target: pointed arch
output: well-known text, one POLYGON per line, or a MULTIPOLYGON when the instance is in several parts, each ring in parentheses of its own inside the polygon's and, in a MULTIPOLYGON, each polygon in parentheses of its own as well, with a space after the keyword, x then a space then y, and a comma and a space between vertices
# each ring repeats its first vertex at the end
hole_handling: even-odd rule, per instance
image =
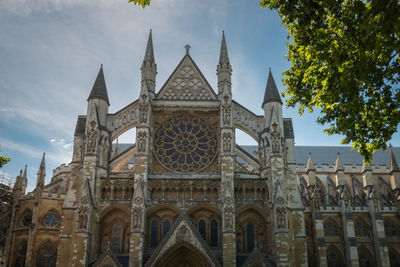
POLYGON ((43 242, 42 243, 37 250, 36 255, 36 266, 41 267, 54 267, 56 266, 57 254, 57 244, 51 240, 47 240, 43 242))
POLYGON ((340 267, 345 266, 344 259, 344 257, 341 251, 333 244, 329 246, 327 250, 327 266, 330 267, 340 267))
POLYGON ((371 267, 375 266, 374 262, 375 262, 374 258, 369 249, 363 245, 361 245, 358 249, 359 262, 359 266, 362 267, 371 267))
POLYGON ((324 235, 327 237, 341 237, 341 232, 338 224, 331 216, 324 221, 324 235))
POLYGON ((371 227, 369 222, 363 218, 359 216, 358 216, 354 218, 354 222, 355 234, 357 237, 361 237, 370 238, 372 237, 371 232, 371 227))

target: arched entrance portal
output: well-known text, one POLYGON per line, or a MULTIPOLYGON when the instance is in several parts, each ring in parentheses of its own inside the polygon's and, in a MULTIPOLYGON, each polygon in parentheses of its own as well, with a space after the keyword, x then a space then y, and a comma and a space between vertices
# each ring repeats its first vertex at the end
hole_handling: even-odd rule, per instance
POLYGON ((177 246, 176 246, 171 250, 166 252, 166 254, 159 259, 153 266, 162 267, 195 267, 193 266, 200 267, 205 267, 212 266, 208 262, 207 258, 203 256, 200 252, 192 247, 193 246, 183 243, 177 246))

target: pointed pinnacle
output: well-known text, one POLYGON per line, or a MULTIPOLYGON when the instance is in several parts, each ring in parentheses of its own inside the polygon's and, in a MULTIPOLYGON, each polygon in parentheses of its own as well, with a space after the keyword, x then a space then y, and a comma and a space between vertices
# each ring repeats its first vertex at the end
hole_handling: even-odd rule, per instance
POLYGON ((152 35, 152 31, 150 28, 150 31, 147 44, 144 58, 143 63, 154 63, 154 53, 153 46, 152 35))
POLYGON ((40 166, 40 170, 43 170, 44 172, 45 168, 45 153, 43 153, 43 154, 40 166))
POLYGON ((310 152, 308 158, 307 162, 306 171, 307 172, 310 170, 314 170, 315 172, 315 166, 312 160, 312 157, 310 152))
POLYGON ((103 69, 103 65, 101 63, 101 66, 90 94, 87 100, 89 101, 91 99, 97 98, 105 100, 108 104, 109 106, 109 102, 107 90, 105 81, 103 69))
POLYGON ((23 174, 21 173, 23 173, 22 169, 20 169, 20 174, 19 175, 21 178, 23 174))
POLYGON ((334 169, 334 173, 335 173, 339 171, 344 171, 344 166, 340 156, 340 154, 339 152, 336 160, 336 163, 334 169))
POLYGON ((278 102, 282 104, 282 101, 277 87, 272 74, 271 70, 270 68, 269 73, 266 88, 263 102, 262 106, 264 106, 265 103, 270 102, 278 102))
POLYGON ((389 151, 389 172, 398 171, 400 171, 399 167, 396 160, 395 156, 392 150, 392 146, 390 146, 389 151))
POLYGON ((26 164, 24 170, 23 174, 23 178, 27 178, 27 166, 26 164))
POLYGON ((225 38, 224 31, 223 32, 221 45, 219 61, 219 65, 221 65, 222 67, 223 64, 230 65, 228 52, 225 38))

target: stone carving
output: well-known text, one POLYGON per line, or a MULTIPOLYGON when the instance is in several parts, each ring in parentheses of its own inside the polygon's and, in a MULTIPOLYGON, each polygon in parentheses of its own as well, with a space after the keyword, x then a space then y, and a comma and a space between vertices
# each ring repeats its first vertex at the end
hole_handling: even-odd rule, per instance
POLYGON ((230 153, 232 149, 232 137, 231 133, 227 132, 224 132, 223 135, 223 149, 224 153, 230 153))
POLYGON ((110 151, 110 146, 109 139, 106 135, 102 135, 99 145, 99 165, 104 166, 108 163, 109 159, 110 151))
POLYGON ((188 241, 191 237, 190 231, 188 230, 186 225, 182 225, 177 229, 176 234, 176 238, 177 242, 184 240, 188 241))
POLYGON ((87 229, 88 219, 88 212, 87 208, 82 208, 84 209, 81 209, 79 213, 78 228, 81 229, 87 229))
POLYGON ((229 102, 229 98, 228 96, 224 96, 224 104, 222 106, 222 113, 223 123, 224 125, 228 125, 230 124, 231 116, 231 106, 229 102))
POLYGON ((279 207, 276 209, 277 225, 278 229, 281 229, 286 227, 286 209, 283 207, 279 207))
POLYGON ((226 197, 224 200, 224 229, 228 230, 232 230, 234 225, 233 224, 233 218, 234 212, 233 201, 230 197, 226 197))
POLYGON ((91 153, 95 152, 97 139, 97 132, 96 127, 97 123, 95 121, 91 121, 90 124, 90 126, 87 131, 87 152, 91 152, 91 153))
POLYGON ((143 95, 139 105, 139 122, 141 123, 143 123, 147 122, 148 112, 148 104, 146 100, 147 96, 145 95, 143 95))
POLYGON ((142 225, 142 221, 143 209, 140 207, 136 207, 132 209, 132 225, 133 229, 140 229, 142 225))
POLYGON ((271 133, 271 139, 272 153, 280 153, 281 150, 280 145, 280 135, 279 131, 278 126, 275 122, 272 126, 273 126, 273 131, 271 133))
POLYGON ((171 80, 165 87, 165 89, 160 92, 159 96, 161 99, 180 100, 209 100, 216 99, 208 85, 201 77, 201 75, 195 68, 188 58, 186 58, 182 65, 178 68, 176 72, 172 75, 171 80))
POLYGON ((146 150, 147 136, 147 132, 142 131, 138 133, 137 138, 138 139, 137 142, 138 145, 137 146, 138 152, 145 152, 146 150))

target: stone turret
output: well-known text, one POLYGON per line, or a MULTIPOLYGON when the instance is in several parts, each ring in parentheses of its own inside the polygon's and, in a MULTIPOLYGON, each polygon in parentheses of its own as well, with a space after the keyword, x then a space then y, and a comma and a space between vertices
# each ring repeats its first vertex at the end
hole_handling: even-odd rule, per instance
POLYGON ((152 37, 152 31, 150 30, 144 58, 142 63, 141 70, 142 76, 141 95, 145 94, 143 93, 149 94, 151 100, 153 98, 155 94, 155 90, 157 70, 157 66, 155 63, 153 44, 152 37), (143 91, 148 91, 147 93, 143 91))
POLYGON ((97 76, 87 101, 88 101, 87 118, 87 124, 92 120, 91 115, 95 109, 97 109, 98 115, 98 119, 101 126, 106 126, 106 122, 108 111, 109 105, 110 105, 105 81, 103 69, 103 65, 101 65, 100 69, 97 76))

